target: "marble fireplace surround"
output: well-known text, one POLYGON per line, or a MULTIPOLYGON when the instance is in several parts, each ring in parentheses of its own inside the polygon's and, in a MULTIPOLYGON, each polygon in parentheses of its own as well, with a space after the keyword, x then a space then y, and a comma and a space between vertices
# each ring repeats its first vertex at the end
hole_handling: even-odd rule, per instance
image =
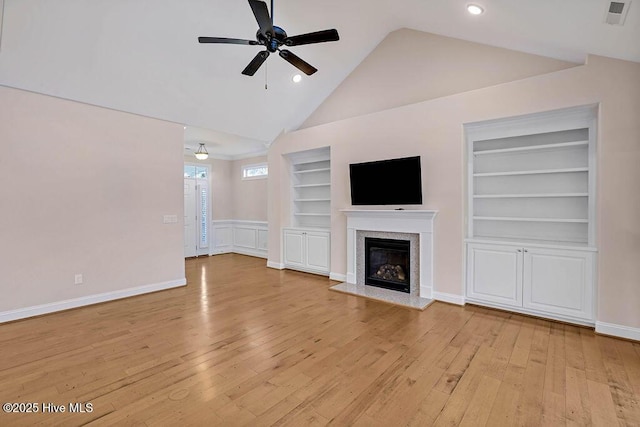
POLYGON ((411 241, 411 253, 412 263, 418 270, 416 283, 410 283, 411 290, 410 294, 424 298, 431 299, 433 290, 433 221, 438 211, 432 210, 375 210, 343 209, 342 211, 347 217, 347 265, 346 284, 364 285, 364 276, 363 267, 358 266, 364 261, 364 237, 380 237, 407 240, 411 241))

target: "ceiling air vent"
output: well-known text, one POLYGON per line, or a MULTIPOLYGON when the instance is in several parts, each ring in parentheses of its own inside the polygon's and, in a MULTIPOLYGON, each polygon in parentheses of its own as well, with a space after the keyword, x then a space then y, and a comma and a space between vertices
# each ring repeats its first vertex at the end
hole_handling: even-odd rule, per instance
POLYGON ((631 1, 624 2, 610 2, 607 8, 607 11, 605 17, 605 23, 612 25, 623 25, 629 9, 631 1))

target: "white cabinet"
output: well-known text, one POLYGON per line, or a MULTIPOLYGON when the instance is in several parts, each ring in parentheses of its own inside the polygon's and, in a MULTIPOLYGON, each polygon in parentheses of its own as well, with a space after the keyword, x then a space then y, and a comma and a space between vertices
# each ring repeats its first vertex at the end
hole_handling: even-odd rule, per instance
POLYGON ((492 306, 556 319, 589 324, 594 322, 593 253, 588 251, 570 250, 536 247, 525 247, 508 245, 469 243, 467 247, 467 284, 466 295, 469 302, 492 306))
POLYGON ((523 260, 521 254, 522 249, 510 246, 494 245, 470 244, 467 248, 467 296, 475 299, 516 306, 522 306, 522 274, 523 260))
POLYGON ((330 233, 326 231, 307 229, 296 229, 283 229, 284 263, 286 268, 294 269, 319 274, 328 275, 330 268, 330 233))
POLYGON ((550 249, 523 248, 525 270, 523 280, 523 304, 525 308, 590 320, 594 319, 593 306, 593 254, 586 252, 550 249))
POLYGON ((299 267, 305 267, 305 260, 304 256, 305 252, 305 238, 302 231, 286 230, 285 229, 283 238, 284 248, 284 262, 285 266, 294 268, 299 267))

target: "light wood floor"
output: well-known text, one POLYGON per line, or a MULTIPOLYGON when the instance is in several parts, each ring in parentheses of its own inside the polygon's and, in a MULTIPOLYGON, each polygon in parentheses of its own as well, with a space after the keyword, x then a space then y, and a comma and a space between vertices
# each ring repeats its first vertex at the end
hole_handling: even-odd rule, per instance
POLYGON ((329 291, 329 279, 302 273, 266 269, 265 260, 237 255, 224 255, 187 261, 187 287, 0 325, 0 402, 93 403, 92 414, 0 414, 0 425, 204 425, 333 425, 392 426, 466 425, 470 426, 553 425, 640 425, 640 343, 598 336, 588 329, 470 306, 464 308, 437 302, 421 312, 329 291))

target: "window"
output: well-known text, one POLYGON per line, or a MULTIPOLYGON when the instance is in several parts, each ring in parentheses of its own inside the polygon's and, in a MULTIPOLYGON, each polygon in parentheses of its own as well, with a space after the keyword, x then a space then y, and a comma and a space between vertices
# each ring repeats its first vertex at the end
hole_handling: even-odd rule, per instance
POLYGON ((268 175, 268 168, 267 164, 255 164, 251 165, 247 165, 243 166, 242 171, 242 179, 251 179, 266 178, 268 175))
POLYGON ((207 178, 208 171, 208 167, 203 167, 192 165, 184 165, 184 178, 198 178, 203 179, 207 178))

